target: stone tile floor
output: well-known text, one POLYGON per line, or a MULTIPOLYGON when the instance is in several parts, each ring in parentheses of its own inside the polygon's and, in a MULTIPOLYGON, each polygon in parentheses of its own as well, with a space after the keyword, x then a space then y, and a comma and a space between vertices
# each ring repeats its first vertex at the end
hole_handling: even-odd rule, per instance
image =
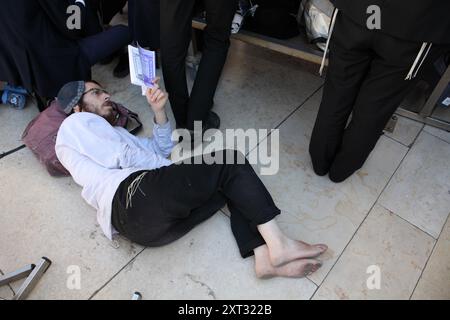
MULTIPOLYGON (((331 249, 322 257, 324 265, 316 274, 304 279, 283 279, 259 280, 254 275, 252 258, 244 260, 240 257, 229 226, 229 214, 226 208, 175 243, 161 248, 144 248, 119 237, 117 241, 110 242, 102 234, 96 222, 95 212, 81 199, 79 187, 69 178, 51 178, 28 149, 23 149, 0 160, 0 272, 6 273, 47 256, 54 262, 32 293, 29 299, 130 299, 134 291, 140 291, 146 299, 450 299, 450 133, 400 117, 395 133, 383 136, 363 168, 343 184, 334 184, 325 177, 316 177, 312 171, 308 151, 308 143, 321 98, 323 80, 300 61, 239 42, 234 41, 215 100, 214 110, 221 115, 223 128, 279 129, 280 144, 279 171, 276 175, 261 177, 283 213, 278 219, 283 230, 292 237, 311 242, 326 242, 331 249), (73 280, 74 270, 80 274, 80 287, 73 280)), ((141 135, 150 135, 152 114, 138 88, 129 84, 129 78, 119 80, 112 77, 113 64, 94 67, 94 77, 110 90, 115 100, 138 112, 146 127, 141 135)), ((20 145, 21 132, 38 111, 31 101, 25 110, 19 111, 0 105, 0 154, 20 145)), ((21 283, 0 288, 0 299, 10 299, 21 283)), ((261 144, 271 144, 271 136, 263 135, 258 138, 261 144)), ((254 144, 247 147, 250 156, 257 152, 254 144)), ((259 173, 262 165, 254 165, 259 173)))

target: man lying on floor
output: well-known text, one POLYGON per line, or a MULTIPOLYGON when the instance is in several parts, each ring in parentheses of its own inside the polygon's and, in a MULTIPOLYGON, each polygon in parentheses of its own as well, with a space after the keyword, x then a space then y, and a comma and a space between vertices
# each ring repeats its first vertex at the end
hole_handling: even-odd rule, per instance
POLYGON ((110 239, 117 232, 132 241, 141 245, 153 247, 168 244, 182 237, 193 228, 213 215, 226 203, 231 211, 231 227, 243 258, 255 255, 255 268, 257 277, 266 278, 275 276, 302 277, 316 271, 322 264, 316 258, 327 250, 326 244, 310 245, 303 242, 290 239, 282 233, 274 219, 280 212, 267 190, 243 155, 235 151, 222 151, 226 153, 232 152, 235 164, 196 164, 172 163, 168 158, 174 145, 171 139, 172 131, 165 112, 167 94, 160 89, 156 79, 155 86, 145 94, 154 114, 153 138, 144 138, 133 136, 124 128, 112 126, 115 106, 107 92, 94 82, 72 82, 62 88, 58 96, 59 103, 70 116, 61 124, 56 143, 56 153, 61 162, 71 174, 77 184, 83 187, 82 197, 97 210, 98 221, 105 235, 110 239))

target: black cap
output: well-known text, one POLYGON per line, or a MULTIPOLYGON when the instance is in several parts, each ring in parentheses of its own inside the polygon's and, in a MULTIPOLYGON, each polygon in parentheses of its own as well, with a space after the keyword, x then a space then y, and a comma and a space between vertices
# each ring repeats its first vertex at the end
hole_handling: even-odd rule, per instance
POLYGON ((85 88, 85 81, 75 81, 65 84, 61 89, 58 94, 57 99, 59 104, 66 114, 70 114, 75 106, 79 103, 83 95, 85 88))

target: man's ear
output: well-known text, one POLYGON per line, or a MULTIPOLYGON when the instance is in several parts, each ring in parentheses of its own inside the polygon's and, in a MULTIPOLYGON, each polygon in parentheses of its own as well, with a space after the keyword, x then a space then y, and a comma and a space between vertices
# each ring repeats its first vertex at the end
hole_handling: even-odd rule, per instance
POLYGON ((75 113, 78 113, 82 111, 80 106, 78 105, 76 105, 73 109, 75 113))

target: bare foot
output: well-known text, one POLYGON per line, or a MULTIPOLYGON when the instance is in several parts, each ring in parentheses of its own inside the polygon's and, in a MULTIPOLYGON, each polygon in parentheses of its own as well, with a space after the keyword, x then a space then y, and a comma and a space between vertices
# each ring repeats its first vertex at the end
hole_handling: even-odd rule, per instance
POLYGON ((323 265, 320 261, 313 259, 301 259, 292 261, 283 265, 284 266, 276 267, 272 266, 269 255, 268 247, 265 245, 255 249, 255 269, 257 277, 263 279, 268 279, 274 277, 281 277, 300 278, 305 277, 311 274, 319 269, 323 265))
POLYGON ((294 240, 287 238, 282 240, 280 245, 274 246, 269 247, 269 252, 271 264, 275 267, 279 267, 290 262, 295 260, 309 258, 313 258, 317 257, 322 254, 328 249, 328 245, 322 244, 311 245, 301 241, 294 240))

